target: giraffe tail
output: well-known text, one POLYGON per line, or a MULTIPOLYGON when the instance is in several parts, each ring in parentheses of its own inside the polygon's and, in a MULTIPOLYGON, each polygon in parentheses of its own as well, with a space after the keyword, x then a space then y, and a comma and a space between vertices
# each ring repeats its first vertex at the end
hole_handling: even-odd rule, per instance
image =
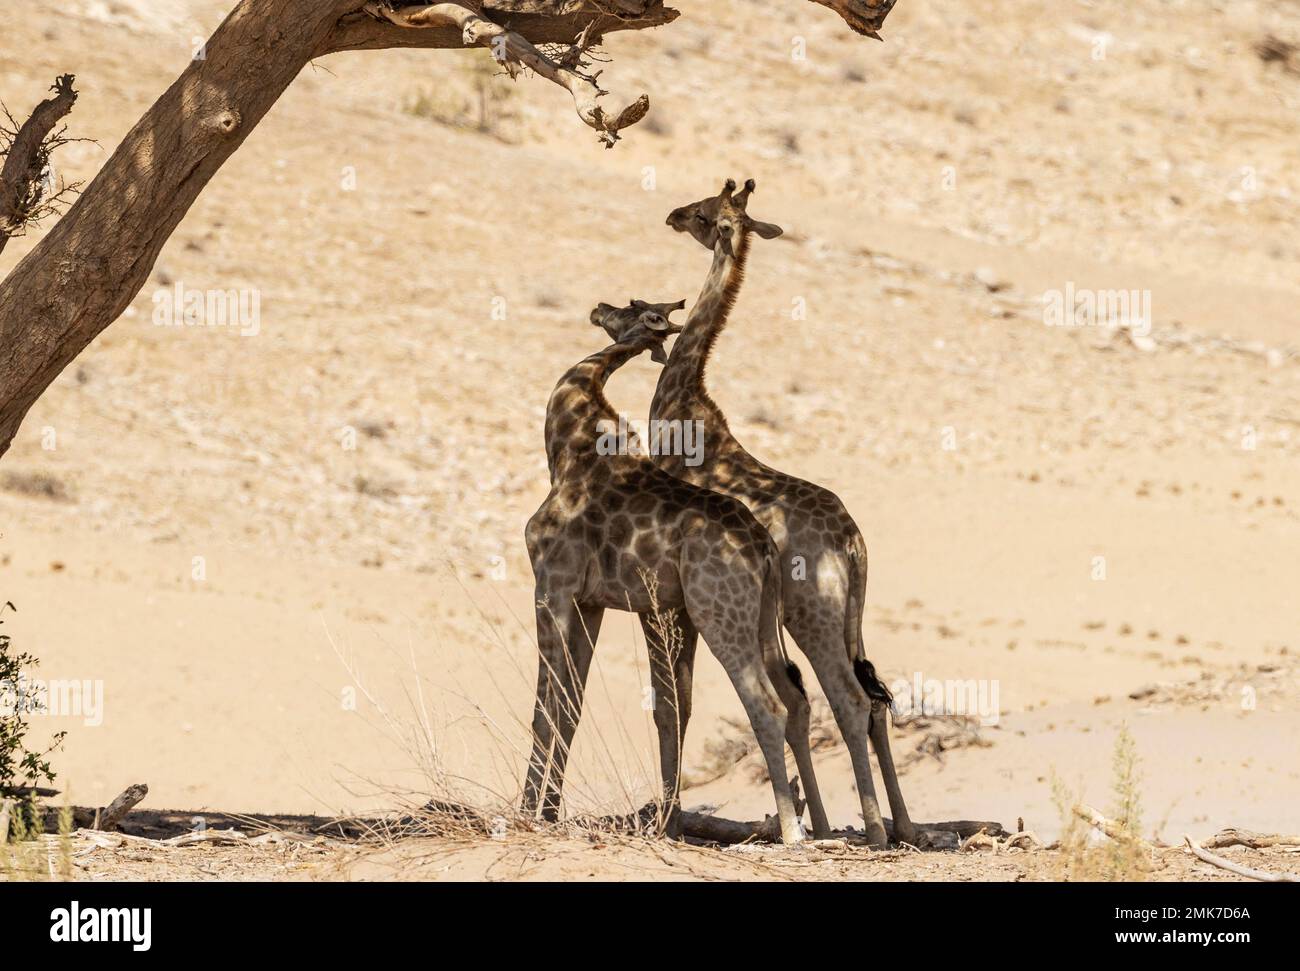
POLYGON ((807 694, 801 670, 790 658, 784 639, 784 603, 782 593, 782 576, 780 555, 774 545, 767 559, 760 623, 764 638, 769 636, 767 632, 771 631, 779 662, 796 689, 806 698, 807 694))
POLYGON ((852 661, 855 675, 867 696, 874 702, 892 703, 893 695, 878 675, 871 661, 867 659, 862 630, 866 582, 864 566, 865 552, 858 543, 848 551, 849 567, 848 595, 845 613, 845 639, 846 649, 852 661))

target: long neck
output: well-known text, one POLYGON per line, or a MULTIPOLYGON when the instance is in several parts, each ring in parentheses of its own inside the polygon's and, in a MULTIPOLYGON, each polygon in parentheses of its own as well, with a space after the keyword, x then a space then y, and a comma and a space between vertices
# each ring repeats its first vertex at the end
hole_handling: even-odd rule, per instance
POLYGON ((577 469, 588 467, 597 455, 596 446, 603 433, 618 423, 618 415, 603 394, 605 384, 614 371, 646 349, 647 343, 633 341, 613 344, 589 356, 570 369, 557 384, 548 403, 545 425, 546 452, 552 482, 577 469))
POLYGON ((721 245, 715 247, 713 262, 698 299, 688 315, 683 331, 678 337, 659 383, 661 388, 672 388, 675 396, 688 395, 711 404, 705 385, 705 370, 714 345, 726 325, 743 282, 751 233, 742 232, 732 255, 727 254, 721 245))

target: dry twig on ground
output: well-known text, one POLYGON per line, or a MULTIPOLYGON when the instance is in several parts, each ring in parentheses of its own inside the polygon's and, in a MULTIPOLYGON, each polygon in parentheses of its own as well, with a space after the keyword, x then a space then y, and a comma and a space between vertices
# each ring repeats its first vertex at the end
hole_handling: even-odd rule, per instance
POLYGON ((1198 843, 1185 834, 1183 838, 1186 846, 1191 853, 1204 862, 1237 875, 1263 882, 1300 882, 1300 876, 1289 873, 1273 873, 1244 866, 1208 852, 1198 843))

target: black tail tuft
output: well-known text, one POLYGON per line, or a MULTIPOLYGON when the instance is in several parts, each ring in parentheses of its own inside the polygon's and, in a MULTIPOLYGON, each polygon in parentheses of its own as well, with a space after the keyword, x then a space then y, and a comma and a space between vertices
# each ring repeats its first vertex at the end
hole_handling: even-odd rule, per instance
POLYGON ((797 665, 790 661, 787 661, 786 666, 787 673, 790 679, 801 694, 807 699, 807 695, 802 674, 797 665))
POLYGON ((890 704, 893 700, 892 693, 878 677, 872 663, 864 658, 856 658, 853 663, 856 677, 869 698, 890 704))

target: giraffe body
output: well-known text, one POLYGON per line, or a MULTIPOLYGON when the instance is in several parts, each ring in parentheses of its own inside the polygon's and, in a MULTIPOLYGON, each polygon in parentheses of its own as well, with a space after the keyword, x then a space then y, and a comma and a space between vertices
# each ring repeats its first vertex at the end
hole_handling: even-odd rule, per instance
POLYGON ((862 628, 867 572, 867 547, 861 531, 839 498, 830 490, 771 468, 749 454, 730 432, 725 416, 706 391, 704 375, 710 351, 726 323, 743 280, 752 232, 771 239, 781 229, 749 218, 745 208, 754 183, 732 198, 733 182, 718 196, 674 211, 667 221, 677 230, 687 232, 713 251, 713 262, 705 284, 662 373, 651 406, 651 419, 704 422, 703 459, 689 466, 677 455, 657 455, 656 464, 676 477, 741 501, 768 531, 779 550, 785 625, 814 668, 850 751, 867 834, 872 844, 885 845, 886 837, 871 775, 868 739, 877 752, 899 842, 914 842, 915 832, 908 815, 889 748, 885 708, 892 698, 866 657, 862 628))

